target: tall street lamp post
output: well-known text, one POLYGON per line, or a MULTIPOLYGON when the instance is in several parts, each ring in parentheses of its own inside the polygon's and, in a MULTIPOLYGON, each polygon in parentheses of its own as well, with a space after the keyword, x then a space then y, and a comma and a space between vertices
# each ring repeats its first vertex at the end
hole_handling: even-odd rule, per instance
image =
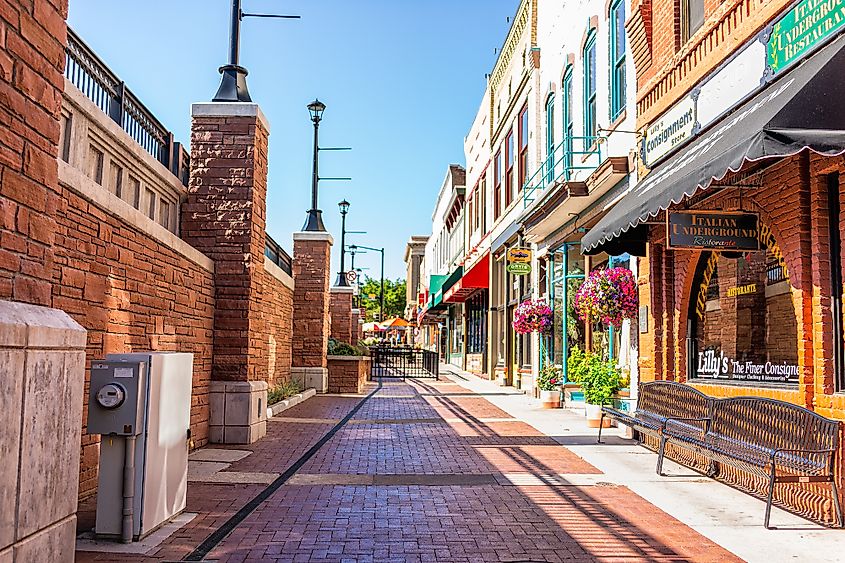
POLYGON ((346 277, 345 264, 345 258, 346 250, 345 239, 346 231, 345 226, 346 216, 350 207, 350 203, 344 199, 338 205, 342 218, 341 244, 340 261, 340 269, 335 286, 338 287, 351 287, 346 277))
POLYGON ((350 248, 353 252, 359 248, 373 251, 381 253, 381 272, 380 295, 380 321, 384 321, 384 301, 385 297, 384 290, 384 248, 376 248, 359 245, 351 245, 350 248))
POLYGON ((318 131, 323 113, 326 107, 325 104, 316 99, 307 106, 314 126, 313 155, 312 178, 312 188, 311 209, 307 212, 307 216, 303 231, 309 232, 325 232, 326 230, 321 217, 321 210, 318 209, 318 156, 319 152, 318 141, 318 131))

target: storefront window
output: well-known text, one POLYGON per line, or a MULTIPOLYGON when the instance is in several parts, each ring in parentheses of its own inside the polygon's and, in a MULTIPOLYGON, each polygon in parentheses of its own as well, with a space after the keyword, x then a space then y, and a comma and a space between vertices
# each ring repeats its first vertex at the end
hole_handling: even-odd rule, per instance
POLYGON ((798 351, 797 324, 787 269, 777 246, 771 240, 769 248, 763 251, 740 253, 703 252, 698 266, 690 300, 690 335, 688 339, 689 371, 692 378, 747 383, 793 384, 798 382, 798 351))
POLYGON ((550 290, 550 300, 554 313, 554 323, 552 336, 548 339, 549 349, 546 354, 557 364, 561 366, 565 376, 567 371, 566 359, 572 349, 576 347, 583 350, 585 345, 585 332, 583 322, 578 318, 573 306, 575 294, 583 282, 584 278, 584 258, 580 251, 579 243, 567 243, 552 255, 550 290))

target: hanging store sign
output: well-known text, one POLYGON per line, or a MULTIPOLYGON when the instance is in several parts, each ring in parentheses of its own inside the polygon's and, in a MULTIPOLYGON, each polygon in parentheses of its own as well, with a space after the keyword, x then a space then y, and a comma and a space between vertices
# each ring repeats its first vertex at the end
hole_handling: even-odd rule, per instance
POLYGON ((647 129, 642 142, 642 156, 646 167, 652 167, 654 163, 693 135, 696 122, 696 102, 692 96, 688 95, 663 115, 647 129))
POLYGON ((531 273, 532 269, 530 263, 515 262, 507 265, 507 271, 515 275, 526 275, 531 273))
POLYGON ((746 213, 711 211, 678 211, 667 213, 667 231, 668 249, 704 249, 734 251, 754 251, 760 249, 759 215, 752 213, 746 213))
POLYGON ((773 25, 772 31, 767 43, 767 63, 775 75, 781 71, 821 42, 845 26, 845 0, 802 0, 773 25))
POLYGON ((507 259, 509 263, 530 263, 532 258, 532 252, 530 249, 520 248, 512 248, 508 250, 508 254, 507 259))

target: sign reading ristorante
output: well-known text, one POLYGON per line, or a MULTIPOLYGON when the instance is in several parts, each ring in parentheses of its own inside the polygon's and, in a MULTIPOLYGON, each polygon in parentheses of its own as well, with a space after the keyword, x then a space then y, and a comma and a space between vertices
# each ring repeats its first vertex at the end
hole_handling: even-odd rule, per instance
POLYGON ((668 248, 689 248, 741 251, 760 250, 758 214, 750 213, 702 211, 676 211, 667 213, 667 232, 668 248))
POLYGON ((838 30, 845 24, 845 0, 802 0, 773 25, 772 32, 767 44, 767 62, 775 75, 805 53, 812 47, 838 30))

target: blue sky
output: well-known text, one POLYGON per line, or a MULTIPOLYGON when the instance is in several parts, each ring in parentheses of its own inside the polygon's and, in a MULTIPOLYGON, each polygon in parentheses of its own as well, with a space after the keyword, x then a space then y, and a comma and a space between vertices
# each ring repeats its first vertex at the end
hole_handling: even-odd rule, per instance
MULTIPOLYGON (((333 270, 339 269, 340 219, 336 204, 345 197, 351 204, 346 229, 367 231, 367 235, 350 235, 347 243, 386 248, 385 270, 388 278, 404 277, 403 253, 406 241, 411 234, 429 234, 433 203, 449 163, 463 163, 463 140, 480 104, 486 76, 495 62, 495 49, 501 46, 519 0, 244 0, 244 12, 267 12, 302 15, 302 20, 245 19, 242 29, 241 64, 249 69, 249 92, 271 121, 268 232, 291 253, 291 232, 301 229, 310 201, 312 128, 305 105, 317 96, 328 105, 320 131, 321 146, 352 146, 352 152, 326 152, 321 155, 321 176, 352 176, 352 182, 321 182, 320 204, 327 228, 335 237, 333 270)), ((189 142, 190 103, 211 100, 219 83, 217 67, 227 61, 230 0, 147 0, 130 2, 110 0, 70 0, 69 24, 181 142, 189 142)), ((379 254, 356 256, 356 266, 369 267, 368 275, 379 276, 379 254)))

